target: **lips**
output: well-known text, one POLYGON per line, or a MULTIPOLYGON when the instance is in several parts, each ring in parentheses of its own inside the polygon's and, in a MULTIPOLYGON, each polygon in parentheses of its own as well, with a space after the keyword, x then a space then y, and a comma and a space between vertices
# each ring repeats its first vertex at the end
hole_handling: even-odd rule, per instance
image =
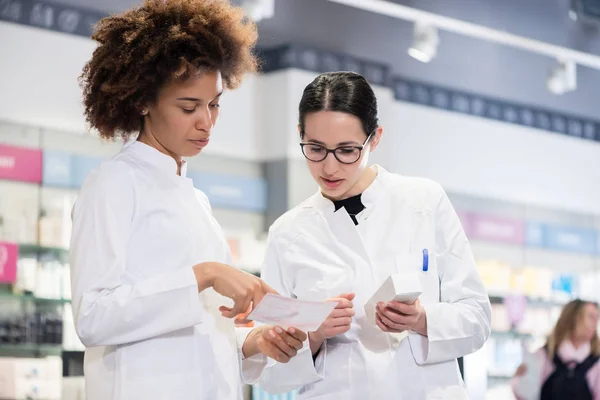
POLYGON ((337 179, 325 178, 321 177, 321 179, 325 186, 330 189, 335 189, 339 187, 342 183, 345 180, 343 179, 337 179))
POLYGON ((191 143, 197 148, 201 149, 205 147, 209 142, 209 140, 207 137, 206 139, 190 140, 191 143))

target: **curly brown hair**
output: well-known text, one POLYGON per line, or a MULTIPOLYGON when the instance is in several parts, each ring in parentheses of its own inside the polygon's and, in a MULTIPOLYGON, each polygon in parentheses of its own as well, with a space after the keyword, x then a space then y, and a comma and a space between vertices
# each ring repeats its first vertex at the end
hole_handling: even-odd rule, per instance
POLYGON ((92 37, 99 45, 84 68, 80 79, 87 122, 106 139, 125 138, 141 130, 143 122, 140 112, 142 108, 156 100, 159 91, 166 83, 186 79, 206 70, 220 71, 225 89, 233 89, 240 84, 245 73, 257 71, 257 60, 252 51, 258 38, 256 25, 246 19, 242 10, 229 4, 226 0, 146 0, 141 7, 102 19, 92 37))

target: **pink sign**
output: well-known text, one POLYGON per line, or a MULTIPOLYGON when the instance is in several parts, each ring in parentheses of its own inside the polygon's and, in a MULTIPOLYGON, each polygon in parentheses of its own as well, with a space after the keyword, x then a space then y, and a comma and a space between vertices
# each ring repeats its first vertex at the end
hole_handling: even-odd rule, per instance
POLYGON ((42 179, 42 154, 41 150, 31 149, 5 145, 0 145, 0 179, 11 180, 25 182, 40 183, 42 179))
POLYGON ((470 234, 471 238, 476 239, 513 244, 523 244, 525 237, 525 224, 521 221, 497 217, 485 216, 471 215, 469 219, 470 225, 470 234))
POLYGON ((505 296, 504 302, 506 309, 509 322, 512 327, 517 327, 524 318, 527 306, 527 298, 522 295, 513 295, 511 296, 505 296))
POLYGON ((0 242, 0 283, 14 283, 16 280, 17 265, 18 255, 18 246, 13 243, 0 242))

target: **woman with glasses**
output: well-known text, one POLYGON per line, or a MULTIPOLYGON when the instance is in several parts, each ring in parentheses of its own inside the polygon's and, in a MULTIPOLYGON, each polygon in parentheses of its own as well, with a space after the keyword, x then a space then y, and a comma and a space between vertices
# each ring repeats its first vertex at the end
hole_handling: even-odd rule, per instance
POLYGON ((299 107, 299 126, 300 146, 311 174, 321 189, 304 202, 278 219, 270 229, 263 279, 281 294, 298 299, 337 302, 337 307, 319 329, 308 334, 308 344, 287 364, 270 362, 261 378, 261 386, 268 392, 276 393, 299 389, 299 399, 375 399, 414 400, 440 398, 457 400, 467 397, 456 359, 480 349, 490 334, 491 309, 487 293, 477 272, 469 244, 456 213, 440 185, 425 179, 407 177, 391 173, 379 166, 368 166, 369 154, 379 146, 383 131, 378 120, 377 100, 372 89, 362 76, 347 71, 321 74, 305 88, 299 107), (405 303, 390 301, 367 305, 368 300, 391 274, 417 277, 423 292, 417 300, 405 303))

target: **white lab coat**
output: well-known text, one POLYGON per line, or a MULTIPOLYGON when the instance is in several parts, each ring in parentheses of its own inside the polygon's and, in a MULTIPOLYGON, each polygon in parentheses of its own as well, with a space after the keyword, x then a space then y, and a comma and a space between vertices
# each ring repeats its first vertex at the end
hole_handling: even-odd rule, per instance
MULTIPOLYGON (((206 261, 231 262, 230 252, 220 228, 213 217, 208 200, 204 194, 194 189, 191 179, 185 177, 185 165, 180 176, 176 175, 177 165, 173 159, 140 142, 132 142, 112 159, 104 163, 86 179, 74 207, 71 254, 73 309, 77 333, 86 347, 84 368, 87 400, 128 400, 133 399, 156 400, 241 400, 240 358, 242 345, 249 330, 235 329, 232 321, 219 316, 218 306, 232 303, 209 288, 199 295, 192 265, 206 261)), ((266 364, 266 356, 255 356, 242 362, 244 377, 249 383, 257 379, 266 364)))
POLYGON ((270 229, 263 279, 282 295, 307 300, 323 300, 347 292, 356 292, 354 303, 356 314, 349 332, 326 341, 314 363, 308 344, 287 365, 270 361, 260 380, 260 385, 269 392, 276 393, 300 388, 299 399, 370 399, 419 400, 432 399, 450 393, 452 398, 467 397, 456 359, 480 349, 490 334, 491 309, 488 296, 477 271, 469 244, 456 213, 441 186, 429 180, 399 176, 378 167, 377 178, 361 196, 366 209, 356 216, 359 223, 356 227, 343 207, 335 213, 333 203, 318 193, 277 220, 270 229), (364 305, 385 279, 392 273, 411 270, 420 273, 423 290, 420 301, 427 312, 428 338, 412 332, 408 335, 385 333, 366 319, 364 305), (423 249, 429 250, 429 269, 423 272, 423 249))

